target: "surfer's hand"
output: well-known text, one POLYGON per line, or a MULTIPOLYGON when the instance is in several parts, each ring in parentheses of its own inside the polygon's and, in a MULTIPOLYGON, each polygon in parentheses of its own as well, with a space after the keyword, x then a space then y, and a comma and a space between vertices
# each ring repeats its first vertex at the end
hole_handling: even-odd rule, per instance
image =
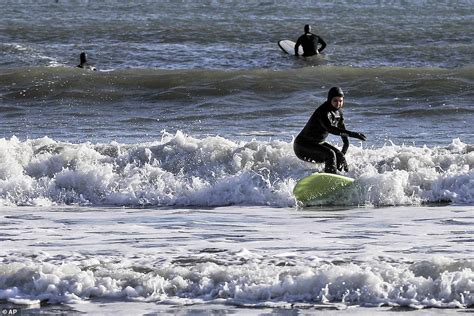
POLYGON ((356 134, 355 138, 359 139, 363 141, 367 140, 366 139, 366 136, 362 133, 356 133, 356 134))
POLYGON ((344 156, 339 156, 337 160, 337 169, 340 171, 345 170, 343 171, 348 172, 348 168, 346 160, 344 156))
POLYGON ((352 132, 348 133, 348 137, 349 136, 353 138, 356 138, 360 140, 364 141, 366 140, 366 136, 362 133, 355 132, 352 132))

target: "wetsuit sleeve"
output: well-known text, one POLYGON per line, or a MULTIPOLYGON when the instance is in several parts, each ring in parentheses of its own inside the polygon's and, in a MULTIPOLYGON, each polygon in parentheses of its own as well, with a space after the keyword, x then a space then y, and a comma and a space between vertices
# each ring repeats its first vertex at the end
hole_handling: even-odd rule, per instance
POLYGON ((327 45, 325 41, 324 41, 320 36, 318 41, 321 45, 322 46, 318 49, 318 53, 320 53, 325 49, 327 45))
POLYGON ((296 56, 300 55, 298 54, 299 50, 298 52, 299 46, 300 46, 302 41, 302 37, 300 36, 297 41, 294 47, 295 56, 296 56))
POLYGON ((347 136, 348 131, 344 129, 338 127, 331 124, 331 122, 326 114, 318 117, 318 120, 321 125, 328 133, 336 135, 343 137, 347 137, 348 135, 347 136))
MULTIPOLYGON (((343 147, 341 150, 341 152, 345 155, 349 147, 349 138, 346 134, 342 134, 341 136, 343 143, 343 147)), ((346 130, 342 113, 341 114, 341 119, 338 127, 344 130, 346 130)))

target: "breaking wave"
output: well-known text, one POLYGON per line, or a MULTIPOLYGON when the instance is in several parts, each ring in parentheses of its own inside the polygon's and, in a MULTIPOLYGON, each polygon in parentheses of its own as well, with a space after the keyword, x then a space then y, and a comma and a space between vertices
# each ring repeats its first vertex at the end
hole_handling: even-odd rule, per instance
MULTIPOLYGON (((114 142, 107 144, 57 142, 47 137, 22 141, 15 137, 0 140, 0 205, 62 205, 66 204, 138 206, 214 206, 237 205, 266 205, 286 207, 295 205, 292 190, 297 180, 314 172, 322 171, 322 165, 315 165, 301 161, 294 156, 291 142, 279 141, 234 141, 218 136, 197 138, 178 132, 174 134, 163 133, 160 141, 147 143, 125 144, 114 142)), ((421 147, 387 144, 379 148, 368 149, 352 146, 347 155, 350 171, 345 175, 357 179, 357 186, 324 203, 343 205, 413 205, 425 203, 448 202, 468 205, 474 203, 474 147, 455 138, 447 147, 421 147)))

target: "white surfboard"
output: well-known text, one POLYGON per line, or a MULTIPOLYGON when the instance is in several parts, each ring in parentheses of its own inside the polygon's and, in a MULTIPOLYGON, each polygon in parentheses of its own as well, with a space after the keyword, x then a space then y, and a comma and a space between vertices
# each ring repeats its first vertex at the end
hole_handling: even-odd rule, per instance
MULTIPOLYGON (((294 55, 294 48, 296 43, 290 40, 281 40, 278 42, 278 46, 286 53, 292 55, 294 55)), ((299 55, 303 55, 304 52, 302 46, 300 46, 298 50, 299 54, 299 55)))

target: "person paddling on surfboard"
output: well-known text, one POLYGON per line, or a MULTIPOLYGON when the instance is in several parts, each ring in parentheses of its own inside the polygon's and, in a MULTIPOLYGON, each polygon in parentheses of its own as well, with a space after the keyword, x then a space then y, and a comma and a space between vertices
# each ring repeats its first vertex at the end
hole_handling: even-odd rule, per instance
POLYGON ((349 137, 355 138, 364 141, 366 140, 366 136, 361 133, 346 130, 344 123, 343 115, 341 110, 344 102, 344 95, 341 87, 332 87, 328 93, 327 101, 317 108, 308 121, 301 132, 295 138, 293 147, 295 153, 298 158, 305 161, 314 162, 325 163, 325 172, 336 174, 337 170, 342 171, 348 171, 345 155, 349 147, 349 137), (343 143, 343 147, 341 151, 325 141, 329 133, 341 136, 343 143))
POLYGON ((93 66, 92 66, 87 63, 86 54, 87 53, 83 52, 80 55, 80 64, 76 66, 79 68, 81 68, 91 70, 92 70, 96 71, 97 69, 93 66))
POLYGON ((325 41, 319 36, 311 33, 311 25, 304 25, 304 34, 299 37, 295 45, 294 52, 295 50, 295 56, 299 56, 298 51, 300 44, 303 48, 304 56, 306 57, 316 55, 320 53, 324 50, 327 45, 325 41), (318 50, 318 44, 321 44, 321 46, 318 50))

